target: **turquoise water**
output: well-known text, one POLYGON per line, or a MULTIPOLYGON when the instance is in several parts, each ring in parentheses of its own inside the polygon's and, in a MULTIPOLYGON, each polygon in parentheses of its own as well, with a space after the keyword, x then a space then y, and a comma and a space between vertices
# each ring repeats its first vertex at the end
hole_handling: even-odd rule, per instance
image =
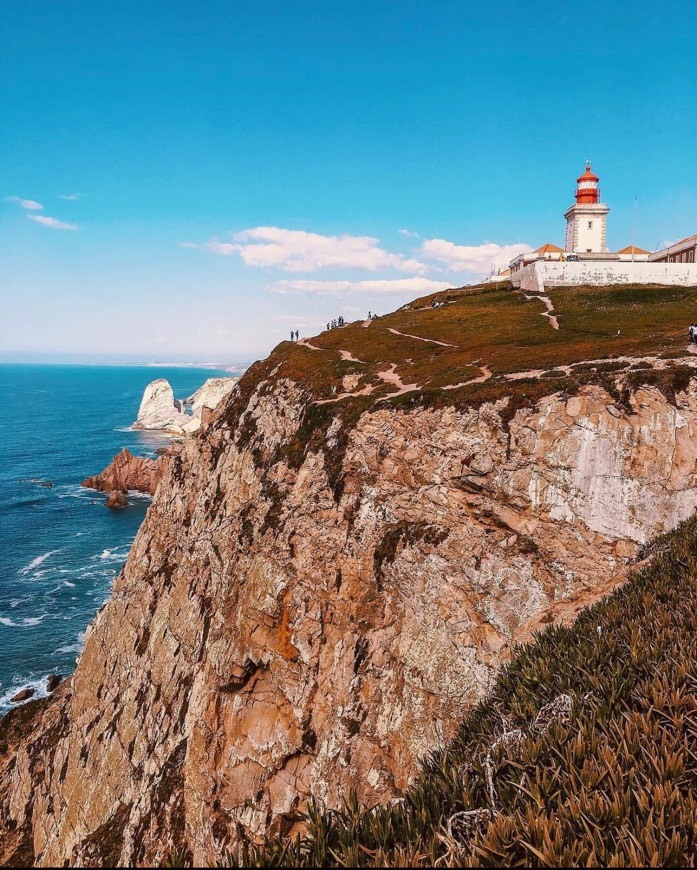
POLYGON ((165 435, 130 431, 145 385, 157 377, 167 377, 179 399, 189 396, 209 377, 230 373, 207 369, 97 366, 4 365, 0 365, 0 620, 0 714, 9 708, 9 698, 21 688, 31 687, 44 694, 46 676, 51 673, 70 674, 81 649, 84 631, 109 593, 115 577, 123 563, 149 504, 149 497, 129 498, 130 506, 117 512, 104 508, 104 495, 80 488, 80 481, 102 470, 123 446, 137 455, 154 456, 156 448, 169 442, 165 435), (44 488, 31 479, 50 481, 53 488, 44 488))

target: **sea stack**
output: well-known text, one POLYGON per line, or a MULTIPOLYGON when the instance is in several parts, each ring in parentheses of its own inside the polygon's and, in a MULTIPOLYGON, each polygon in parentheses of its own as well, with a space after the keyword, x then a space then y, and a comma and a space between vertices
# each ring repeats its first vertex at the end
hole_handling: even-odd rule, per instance
POLYGON ((135 423, 133 425, 133 429, 170 431, 179 434, 183 434, 185 426, 189 421, 189 416, 185 413, 183 403, 175 399, 172 387, 166 379, 158 378, 146 386, 135 423))
POLYGON ((166 379, 161 378, 151 382, 145 389, 136 421, 133 425, 134 429, 166 431, 171 434, 180 435, 192 434, 200 429, 204 421, 204 415, 208 421, 209 415, 233 389, 238 381, 236 377, 209 378, 197 391, 184 401, 175 399, 172 387, 166 379), (191 408, 191 415, 186 412, 185 407, 191 408))
POLYGON ((147 494, 153 495, 163 473, 165 462, 165 458, 151 459, 144 457, 136 457, 124 448, 101 473, 86 479, 81 483, 82 487, 93 489, 108 493, 106 507, 117 508, 124 508, 127 504, 126 493, 130 490, 147 494))

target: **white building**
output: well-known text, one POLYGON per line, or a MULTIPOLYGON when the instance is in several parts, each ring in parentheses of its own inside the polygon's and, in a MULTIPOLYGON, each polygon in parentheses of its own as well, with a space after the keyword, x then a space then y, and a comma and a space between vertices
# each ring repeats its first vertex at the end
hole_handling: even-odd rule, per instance
POLYGON ((549 242, 532 252, 519 255, 510 262, 510 279, 514 287, 542 293, 545 286, 601 286, 613 284, 657 284, 697 286, 697 234, 654 254, 632 244, 614 253, 607 250, 607 216, 610 210, 606 204, 600 202, 599 177, 593 173, 589 161, 584 172, 577 180, 575 203, 565 212, 566 226, 566 238, 564 251, 549 242))

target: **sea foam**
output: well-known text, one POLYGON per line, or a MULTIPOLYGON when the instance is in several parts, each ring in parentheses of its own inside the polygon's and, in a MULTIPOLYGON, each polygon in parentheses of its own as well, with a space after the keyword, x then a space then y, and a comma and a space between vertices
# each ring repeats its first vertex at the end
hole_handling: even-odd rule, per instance
POLYGON ((60 551, 61 550, 51 550, 35 558, 27 565, 19 570, 18 574, 24 576, 42 564, 46 560, 60 551))

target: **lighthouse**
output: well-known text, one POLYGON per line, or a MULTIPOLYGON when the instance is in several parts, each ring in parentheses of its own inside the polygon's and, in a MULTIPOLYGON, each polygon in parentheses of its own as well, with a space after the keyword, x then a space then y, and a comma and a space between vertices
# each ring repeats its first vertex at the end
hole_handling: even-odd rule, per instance
POLYGON ((581 254, 607 253, 606 236, 606 224, 609 207, 600 202, 599 177, 593 173, 590 161, 587 161, 584 173, 578 177, 575 196, 576 202, 566 211, 565 216, 567 222, 565 251, 581 254))

